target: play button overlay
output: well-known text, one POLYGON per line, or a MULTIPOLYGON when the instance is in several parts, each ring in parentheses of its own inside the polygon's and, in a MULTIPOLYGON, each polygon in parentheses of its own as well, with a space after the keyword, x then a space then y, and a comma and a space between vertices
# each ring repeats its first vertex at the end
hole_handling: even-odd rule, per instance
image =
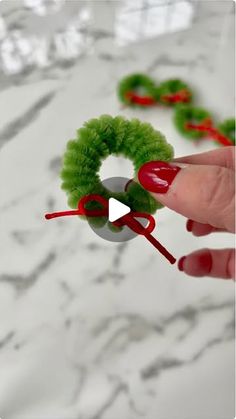
POLYGON ((128 206, 122 203, 116 199, 114 198, 110 198, 109 201, 109 207, 108 211, 109 221, 112 222, 116 221, 117 220, 130 212, 131 210, 128 206))
MULTIPOLYGON (((110 198, 108 204, 108 217, 107 221, 104 225, 100 226, 96 226, 90 222, 89 216, 87 219, 90 226, 94 233, 100 237, 108 241, 115 242, 121 242, 128 241, 136 237, 138 235, 128 227, 124 226, 120 229, 113 225, 112 222, 117 220, 130 212, 131 210, 128 206, 124 204, 117 199, 113 198, 110 198)), ((126 190, 126 186, 130 181, 130 179, 123 177, 112 177, 106 179, 102 181, 104 187, 112 192, 123 192, 126 190)), ((145 219, 144 221, 139 221, 145 226, 145 219)))

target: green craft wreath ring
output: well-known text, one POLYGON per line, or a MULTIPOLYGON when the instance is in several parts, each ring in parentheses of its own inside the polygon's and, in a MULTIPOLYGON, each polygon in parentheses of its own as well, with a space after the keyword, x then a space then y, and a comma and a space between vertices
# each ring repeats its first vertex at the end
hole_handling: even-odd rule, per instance
POLYGON ((157 88, 157 97, 158 101, 166 105, 172 105, 173 107, 173 103, 166 98, 169 97, 167 96, 176 94, 180 92, 185 92, 185 100, 183 97, 183 102, 191 102, 192 98, 192 93, 189 87, 186 83, 179 79, 168 79, 170 80, 163 81, 157 88))
POLYGON ((186 105, 178 105, 175 112, 174 117, 174 122, 176 127, 181 134, 185 137, 191 140, 195 140, 201 138, 206 134, 204 132, 200 132, 196 130, 189 129, 186 125, 189 123, 195 124, 199 124, 203 122, 208 119, 211 119, 211 116, 209 112, 202 108, 193 107, 186 105))
POLYGON ((231 118, 226 120, 218 126, 218 130, 224 135, 232 141, 232 145, 235 145, 235 119, 231 118))
POLYGON ((155 84, 153 80, 149 77, 145 75, 140 73, 136 73, 125 77, 121 80, 118 86, 118 95, 121 101, 125 104, 135 106, 139 106, 137 103, 133 103, 131 98, 127 95, 131 92, 136 94, 148 96, 156 100, 157 94, 157 89, 155 84))
MULTIPOLYGON (((132 211, 136 211, 154 213, 157 209, 162 207, 148 192, 135 182, 131 182, 125 192, 114 193, 105 188, 102 184, 98 173, 103 160, 111 154, 122 155, 132 161, 134 166, 134 179, 140 167, 145 163, 152 160, 170 161, 173 157, 173 149, 171 145, 167 143, 163 134, 156 130, 148 123, 142 123, 137 119, 128 120, 121 116, 113 117, 106 115, 102 115, 101 117, 87 121, 82 128, 77 130, 77 138, 69 141, 64 155, 63 166, 61 173, 62 182, 62 187, 66 192, 68 196, 68 203, 71 208, 77 208, 78 202, 83 196, 90 194, 99 194, 107 199, 114 197, 130 207, 132 211)), ((93 216, 92 223, 98 225, 102 225, 108 220, 94 217, 93 216)), ((88 208, 99 208, 99 204, 93 202, 88 205, 88 208)))

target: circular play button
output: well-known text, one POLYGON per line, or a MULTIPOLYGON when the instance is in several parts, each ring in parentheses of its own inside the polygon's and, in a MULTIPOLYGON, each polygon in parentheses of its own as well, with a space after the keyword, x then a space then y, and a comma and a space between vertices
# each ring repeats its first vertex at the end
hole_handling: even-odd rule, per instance
MULTIPOLYGON (((116 228, 112 223, 130 212, 131 210, 129 207, 118 200, 114 198, 110 198, 108 205, 108 219, 104 226, 97 226, 92 223, 90 217, 87 218, 89 224, 93 231, 100 237, 106 240, 113 242, 121 242, 130 240, 137 236, 137 234, 127 226, 123 226, 122 228, 116 228)), ((106 179, 102 181, 104 187, 112 192, 123 192, 126 190, 126 186, 130 181, 130 179, 123 177, 112 177, 106 179)), ((139 221, 145 226, 145 220, 139 221)))

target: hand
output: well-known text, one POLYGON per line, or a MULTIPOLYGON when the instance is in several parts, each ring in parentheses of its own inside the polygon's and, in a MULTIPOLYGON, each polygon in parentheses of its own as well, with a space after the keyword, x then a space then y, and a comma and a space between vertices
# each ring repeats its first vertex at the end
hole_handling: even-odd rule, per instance
MULTIPOLYGON (((156 199, 166 206, 188 218, 186 229, 196 236, 201 236, 220 231, 235 232, 235 162, 234 147, 226 147, 200 154, 175 159, 173 163, 169 164, 161 161, 148 162, 141 167, 138 174, 139 181, 145 189, 149 190, 156 199)), ((235 278, 235 251, 231 249, 214 250, 208 249, 201 249, 181 258, 178 263, 179 269, 192 276, 206 276, 219 277, 227 279, 235 278)))

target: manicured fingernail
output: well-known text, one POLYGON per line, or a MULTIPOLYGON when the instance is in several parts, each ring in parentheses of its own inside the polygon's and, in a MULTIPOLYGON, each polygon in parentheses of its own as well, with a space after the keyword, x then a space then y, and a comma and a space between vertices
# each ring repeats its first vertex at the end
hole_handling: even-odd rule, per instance
POLYGON ((184 256, 180 258, 178 262, 178 269, 181 271, 185 270, 184 269, 183 265, 184 267, 184 262, 186 258, 186 256, 184 256))
POLYGON ((180 167, 161 161, 153 161, 145 163, 139 170, 138 175, 139 183, 146 189, 151 192, 159 193, 163 194, 167 192, 176 175, 181 169, 180 167))
POLYGON ((193 228, 193 220, 189 219, 186 224, 186 228, 188 232, 191 232, 193 228))

